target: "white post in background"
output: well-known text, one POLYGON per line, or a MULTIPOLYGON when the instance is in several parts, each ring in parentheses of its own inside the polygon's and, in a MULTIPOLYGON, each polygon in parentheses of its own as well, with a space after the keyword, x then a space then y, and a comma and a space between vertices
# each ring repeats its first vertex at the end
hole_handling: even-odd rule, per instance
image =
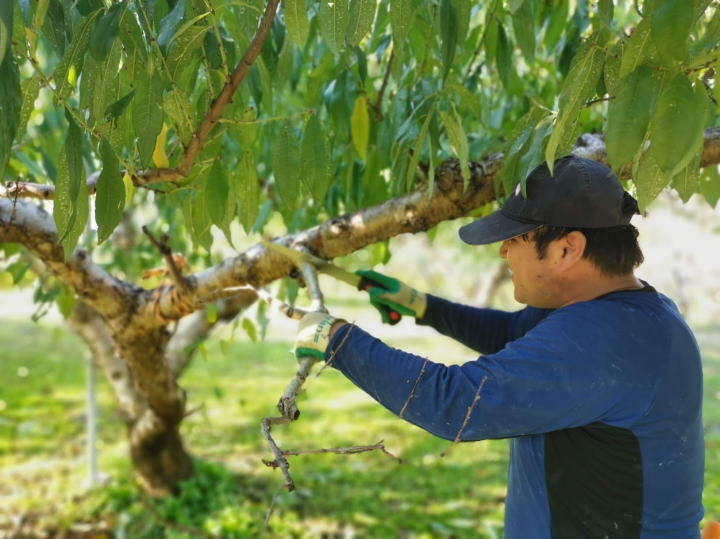
POLYGON ((95 367, 91 356, 89 354, 87 358, 86 379, 86 406, 87 410, 86 421, 86 430, 87 434, 86 439, 87 468, 88 476, 86 482, 88 488, 94 488, 99 482, 99 476, 97 462, 97 450, 96 446, 97 432, 97 417, 96 386, 96 378, 95 367))

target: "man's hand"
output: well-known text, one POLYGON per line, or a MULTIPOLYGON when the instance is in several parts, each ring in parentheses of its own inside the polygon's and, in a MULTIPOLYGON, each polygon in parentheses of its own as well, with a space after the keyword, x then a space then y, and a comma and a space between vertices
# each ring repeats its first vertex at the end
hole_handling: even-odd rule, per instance
POLYGON ((303 317, 299 322, 296 338, 294 352, 297 359, 301 359, 307 357, 311 357, 317 360, 324 360, 326 351, 331 334, 331 330, 336 322, 344 322, 340 319, 338 319, 326 313, 318 312, 310 312, 303 317))
POLYGON ((380 285, 374 286, 368 290, 371 303, 380 313, 384 323, 392 323, 386 306, 403 315, 411 316, 415 318, 422 318, 425 314, 427 303, 426 294, 420 292, 393 278, 371 270, 358 270, 357 274, 380 285))

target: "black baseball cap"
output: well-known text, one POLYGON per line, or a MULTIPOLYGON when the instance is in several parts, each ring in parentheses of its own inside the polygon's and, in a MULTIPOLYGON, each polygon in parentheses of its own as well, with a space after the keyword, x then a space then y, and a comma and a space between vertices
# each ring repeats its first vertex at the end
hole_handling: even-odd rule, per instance
POLYGON ((542 225, 547 225, 576 228, 602 228, 628 225, 632 216, 638 212, 637 201, 624 190, 616 175, 605 165, 589 159, 569 155, 555 160, 552 176, 545 162, 529 172, 526 183, 527 198, 522 196, 520 182, 513 193, 499 210, 460 228, 459 236, 466 243, 476 245, 498 242, 529 232, 542 225))

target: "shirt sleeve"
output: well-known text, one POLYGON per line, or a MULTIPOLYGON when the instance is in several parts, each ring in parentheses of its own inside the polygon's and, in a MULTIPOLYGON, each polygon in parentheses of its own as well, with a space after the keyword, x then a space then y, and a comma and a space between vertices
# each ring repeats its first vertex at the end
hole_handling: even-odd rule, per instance
POLYGON ((390 347, 357 327, 346 325, 333 335, 327 355, 328 361, 368 394, 395 414, 437 436, 448 439, 475 440, 512 437, 553 431, 588 424, 602 419, 623 396, 620 390, 622 382, 604 359, 610 353, 600 339, 607 341, 607 330, 584 321, 582 315, 566 316, 556 311, 524 336, 497 352, 460 365, 446 366, 390 347), (596 333, 596 339, 588 339, 588 331, 596 333))
POLYGON ((416 322, 421 325, 427 325, 480 353, 487 354, 499 351, 509 342, 522 336, 551 311, 528 307, 516 312, 508 312, 494 309, 473 307, 452 302, 428 294, 426 314, 416 322))

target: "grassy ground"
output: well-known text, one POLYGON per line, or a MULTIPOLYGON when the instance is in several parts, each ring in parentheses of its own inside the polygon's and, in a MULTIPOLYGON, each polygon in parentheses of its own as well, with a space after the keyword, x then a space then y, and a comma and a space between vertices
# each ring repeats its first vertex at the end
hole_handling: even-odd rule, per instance
MULTIPOLYGON (((99 450, 101 471, 108 475, 109 486, 88 491, 85 486, 84 411, 85 363, 81 345, 64 331, 20 322, 3 322, 0 326, 0 341, 4 347, 0 373, 0 534, 27 519, 26 529, 42 527, 80 532, 91 527, 113 529, 121 537, 194 536, 200 533, 243 537, 256 535, 311 537, 327 535, 381 537, 501 537, 507 454, 505 441, 491 441, 454 446, 448 457, 439 456, 450 445, 402 422, 369 399, 336 372, 328 370, 321 377, 310 379, 298 404, 303 414, 297 422, 274 429, 280 447, 302 449, 371 444, 383 439, 388 450, 403 458, 402 465, 378 451, 353 455, 318 455, 291 457, 291 470, 298 488, 293 494, 281 491, 281 472, 264 467, 260 459, 270 457, 259 431, 261 418, 275 413, 274 405, 295 368, 287 343, 235 343, 225 348, 211 343, 180 380, 196 412, 184 422, 184 434, 191 451, 198 459, 198 476, 184 488, 181 498, 157 503, 139 497, 130 480, 123 429, 114 414, 112 398, 104 382, 98 389, 101 414, 99 450)), ((698 332, 705 353, 707 462, 705 502, 708 515, 720 520, 720 333, 709 330, 698 332)), ((426 348, 430 356, 441 354, 442 340, 425 341, 414 340, 412 348, 426 348)), ((395 341, 401 347, 411 343, 395 341)))

